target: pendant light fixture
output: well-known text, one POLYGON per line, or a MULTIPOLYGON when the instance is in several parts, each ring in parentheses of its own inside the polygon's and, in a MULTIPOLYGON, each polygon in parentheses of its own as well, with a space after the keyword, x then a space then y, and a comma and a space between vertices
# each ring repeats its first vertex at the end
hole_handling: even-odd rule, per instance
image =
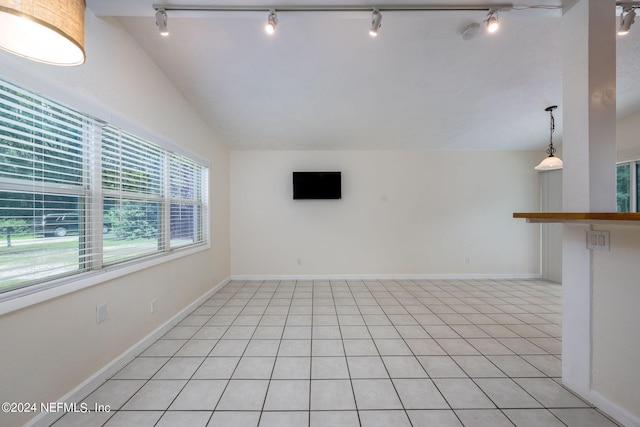
POLYGON ((546 151, 548 157, 546 158, 537 166, 533 169, 540 171, 545 171, 549 170, 562 169, 563 163, 561 159, 553 155, 557 151, 553 146, 553 140, 552 142, 553 133, 555 129, 555 122, 553 112, 558 106, 551 106, 544 109, 550 113, 550 138, 549 147, 546 151))
POLYGON ((0 48, 20 56, 36 61, 56 65, 68 66, 79 65, 85 63, 84 40, 84 30, 85 0, 50 0, 46 1, 32 0, 0 0, 0 48))

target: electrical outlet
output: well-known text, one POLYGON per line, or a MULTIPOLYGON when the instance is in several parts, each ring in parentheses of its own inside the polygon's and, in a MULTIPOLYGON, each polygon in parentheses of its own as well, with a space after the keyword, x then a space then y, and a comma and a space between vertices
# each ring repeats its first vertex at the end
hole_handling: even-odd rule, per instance
POLYGON ((108 304, 104 303, 99 305, 96 308, 96 323, 98 324, 106 320, 107 318, 107 305, 108 304))
POLYGON ((150 311, 151 313, 155 313, 157 309, 157 301, 156 299, 152 299, 150 305, 150 311))
POLYGON ((606 251, 610 251, 610 231, 587 231, 587 248, 593 250, 606 251))

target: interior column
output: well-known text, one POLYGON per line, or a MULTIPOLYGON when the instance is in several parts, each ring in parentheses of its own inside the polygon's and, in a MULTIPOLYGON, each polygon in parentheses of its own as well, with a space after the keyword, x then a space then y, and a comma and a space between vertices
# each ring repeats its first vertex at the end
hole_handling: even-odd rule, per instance
MULTIPOLYGON (((615 0, 580 0, 562 17, 564 51, 563 86, 563 211, 568 212, 616 212, 616 149, 615 144, 616 104, 616 33, 615 0)), ((586 247, 586 233, 589 229, 589 225, 564 225, 563 230, 563 330, 562 361, 563 383, 586 398, 591 390, 591 364, 592 344, 591 340, 592 300, 591 252, 586 247)))

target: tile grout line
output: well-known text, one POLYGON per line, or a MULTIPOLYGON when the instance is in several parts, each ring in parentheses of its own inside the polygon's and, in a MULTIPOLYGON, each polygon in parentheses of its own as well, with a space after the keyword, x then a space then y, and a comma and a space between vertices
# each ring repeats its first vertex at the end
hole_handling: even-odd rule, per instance
MULTIPOLYGON (((349 377, 349 382, 354 402, 355 411, 356 413, 359 425, 362 426, 362 422, 360 414, 360 410, 358 408, 358 404, 355 393, 355 389, 353 383, 353 379, 351 373, 351 368, 350 366, 346 348, 344 344, 344 339, 340 322, 336 308, 336 316, 340 333, 342 349, 343 349, 345 362, 347 369, 347 373, 349 377)), ((357 301, 353 295, 351 288, 348 283, 348 281, 345 281, 347 288, 349 292, 354 299, 355 306, 358 307, 358 312, 360 312, 359 306, 357 305, 357 301)), ((334 307, 335 305, 335 297, 334 299, 334 307)), ((333 295, 333 289, 332 291, 332 297, 333 295)))
MULTIPOLYGON (((374 323, 379 323, 376 318, 365 321, 365 312, 372 315, 377 312, 371 308, 362 311, 366 307, 376 307, 380 314, 385 315, 379 319, 386 322, 375 334, 382 336, 377 340, 383 340, 388 336, 385 325, 392 326, 388 331, 394 332, 409 350, 408 356, 418 363, 426 375, 446 404, 448 413, 461 423, 469 417, 461 416, 463 410, 473 410, 474 406, 453 409, 447 397, 433 379, 468 379, 494 407, 491 411, 506 421, 517 423, 517 419, 509 418, 510 410, 529 409, 546 413, 559 423, 566 425, 567 416, 562 409, 589 410, 609 420, 605 414, 564 387, 556 374, 562 356, 555 352, 555 342, 561 342, 557 325, 562 321, 559 301, 561 296, 556 288, 540 281, 506 280, 448 280, 374 280, 342 281, 334 280, 305 282, 299 281, 231 281, 229 286, 222 289, 197 308, 175 327, 197 326, 188 338, 183 338, 180 334, 189 330, 172 329, 141 352, 134 360, 164 358, 162 354, 172 352, 164 362, 151 364, 153 372, 139 365, 143 370, 130 373, 149 371, 141 380, 114 377, 132 365, 127 365, 83 398, 88 399, 109 382, 111 386, 104 390, 114 390, 121 386, 112 385, 120 381, 141 381, 132 385, 135 389, 128 386, 127 394, 117 410, 99 423, 106 424, 116 421, 112 417, 119 416, 118 421, 124 420, 119 414, 126 414, 130 418, 136 412, 156 412, 152 409, 134 410, 122 410, 157 375, 173 361, 179 368, 178 359, 202 357, 202 360, 182 386, 164 409, 158 410, 160 414, 157 423, 170 413, 177 417, 177 412, 168 410, 194 379, 195 374, 211 356, 222 341, 244 340, 243 336, 248 336, 249 330, 237 329, 233 326, 254 326, 255 319, 243 318, 261 310, 254 310, 243 313, 249 306, 262 307, 262 312, 231 373, 220 378, 227 381, 214 408, 209 414, 209 422, 213 421, 215 414, 234 412, 232 407, 222 410, 218 409, 224 395, 242 360, 252 358, 248 353, 251 343, 259 341, 257 334, 262 321, 281 323, 281 319, 264 317, 271 315, 284 316, 284 324, 276 326, 281 327, 273 364, 271 368, 261 410, 239 410, 240 414, 258 412, 257 421, 262 421, 263 412, 297 412, 298 410, 282 410, 275 407, 271 410, 265 410, 269 391, 274 382, 278 362, 284 341, 287 336, 293 341, 302 339, 308 332, 309 340, 309 368, 308 409, 306 425, 311 427, 313 371, 314 362, 333 354, 333 344, 320 347, 330 352, 322 351, 314 357, 314 344, 321 344, 318 340, 333 340, 332 336, 339 334, 339 341, 342 346, 343 357, 355 406, 354 410, 338 410, 330 407, 319 409, 319 413, 336 411, 355 412, 359 425, 363 422, 360 417, 362 409, 358 407, 349 358, 345 345, 347 327, 353 323, 354 328, 349 330, 352 341, 371 340, 377 354, 371 356, 381 359, 386 377, 391 383, 402 410, 410 425, 414 424, 404 401, 400 397, 399 389, 394 380, 424 378, 415 370, 404 371, 405 365, 399 360, 391 360, 397 352, 393 350, 386 357, 391 358, 385 363, 379 345, 388 343, 377 343, 371 328, 376 329, 374 323), (432 349, 431 344, 412 348, 408 340, 415 336, 416 341, 428 337, 431 343, 444 351, 442 357, 451 362, 463 377, 454 374, 432 377, 417 355, 425 352, 429 358, 432 349), (484 381, 489 379, 508 380, 523 393, 525 407, 500 407, 479 384, 494 386, 501 383, 484 381), (468 356, 465 348, 445 350, 426 328, 429 324, 430 317, 418 318, 426 310, 444 325, 452 329, 460 341, 478 353, 468 356), (218 318, 227 324, 209 326, 226 326, 217 330, 209 330, 219 337, 203 358, 203 351, 207 351, 208 344, 197 345, 196 341, 209 338, 194 337, 218 316, 228 316, 223 311, 232 307, 240 307, 236 310, 227 310, 234 318, 218 318), (544 397, 540 392, 546 388, 558 389, 559 396, 570 400, 556 402, 568 404, 562 407, 547 407, 533 395, 544 397), (296 309, 295 314, 310 316, 309 331, 287 329, 298 325, 288 321, 306 322, 305 318, 292 318, 295 306, 305 307, 310 301, 309 309, 296 309), (495 368, 495 374, 499 373, 505 376, 482 376, 482 367, 486 362, 495 368), (209 316, 201 325, 202 319, 191 319, 192 324, 185 324, 186 318, 197 316, 209 316), (491 341, 501 344, 510 354, 501 354, 502 349, 492 347, 491 341), (314 317, 325 313, 334 317, 337 328, 333 329, 333 319, 314 317), (142 355, 159 343, 158 354, 142 355), (527 399, 539 404, 541 408, 527 408, 527 399), (340 315, 349 316, 356 313, 360 319, 347 317, 341 319, 340 315), (540 345, 536 344, 536 330, 540 332, 540 345), (502 357, 514 357, 515 366, 507 359, 498 359, 502 357), (203 314, 197 312, 204 307, 216 307, 210 310, 202 310, 203 314), (398 361, 400 371, 391 370, 398 361), (430 301, 436 305, 437 311, 431 310, 430 301), (170 344, 170 340, 184 340, 180 343, 170 344), (479 335, 476 340, 474 334, 481 331, 485 336, 479 335), (493 325, 503 327, 504 333, 498 328, 492 329, 493 325), (195 343, 188 351, 184 351, 190 343, 195 343), (486 351, 481 351, 474 345, 481 345, 486 351), (300 289, 300 301, 295 301, 300 289), (417 334, 421 329, 426 335, 417 334), (267 302, 263 307, 261 299, 267 302), (512 332, 514 340, 509 341, 512 332), (389 367, 388 362, 393 362, 393 366, 389 367), (419 329, 410 327, 415 324, 419 329), (363 336, 366 330, 368 337, 363 336), (318 303, 327 305, 320 307, 318 303), (495 322, 489 323, 489 318, 495 322), (486 344, 480 340, 487 340, 486 344), (285 298, 289 301, 280 301, 285 298), (486 307, 487 311, 479 305, 486 307), (479 314, 484 317, 472 315, 479 314)), ((190 374, 188 370, 177 371, 172 367, 176 374, 166 378, 157 378, 153 381, 174 380, 184 380, 178 376, 190 374)), ((366 371, 362 379, 376 379, 378 374, 372 371, 366 371)), ((511 398, 503 402, 502 398, 488 389, 503 404, 520 402, 511 398)), ((364 411, 388 411, 383 407, 375 407, 364 411)), ((417 409, 427 414, 431 411, 426 405, 417 409)), ((256 349, 268 348, 273 352, 274 343, 264 347, 260 345, 256 349)), ((65 415, 55 422, 64 425, 65 415)), ((193 363, 183 365, 191 370, 193 363)), ((259 349, 253 356, 263 355, 259 349)), ((295 374, 290 379, 297 379, 301 375, 295 374)), ((220 353, 219 357, 225 357, 226 353, 220 353)), ((266 331, 265 340, 271 331, 266 331)), ((185 412, 199 412, 194 409, 185 412)), ((290 376, 285 373, 284 380, 290 376)), ((74 418, 69 415, 65 419, 74 418)))
MULTIPOLYGON (((166 362, 161 366, 148 378, 143 380, 145 381, 138 390, 134 393, 121 405, 119 409, 114 412, 102 425, 106 425, 117 413, 123 411, 127 411, 124 408, 128 402, 130 402, 140 391, 145 386, 152 380, 154 376, 172 360, 174 356, 167 356, 168 358, 166 362)), ((172 331, 169 331, 148 347, 142 351, 139 355, 134 358, 134 361, 140 358, 147 351, 154 345, 159 341, 163 340, 163 337, 169 334, 172 331)), ((165 410, 162 410, 164 416, 168 409, 182 391, 189 381, 187 380, 183 386, 169 404, 165 410)), ((174 353, 174 355, 200 330, 206 325, 206 321, 205 324, 201 325, 191 336, 190 338, 185 339, 185 343, 174 353)), ((111 377, 109 380, 111 380, 129 365, 127 365, 111 377)), ((224 304, 216 310, 216 314, 224 305, 224 304)), ((215 313, 210 316, 210 319, 214 317, 215 313)), ((191 316, 191 313, 184 318, 191 316)), ((228 300, 232 298, 233 297, 229 297, 228 300)), ((201 306, 207 302, 205 301, 201 306)), ((210 299, 214 297, 212 296, 210 299)), ((176 327, 180 325, 178 324, 176 327)))

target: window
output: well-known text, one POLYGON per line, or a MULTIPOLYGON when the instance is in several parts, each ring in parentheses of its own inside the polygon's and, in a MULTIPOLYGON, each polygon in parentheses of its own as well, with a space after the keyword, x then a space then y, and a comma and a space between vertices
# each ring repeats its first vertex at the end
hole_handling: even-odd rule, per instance
POLYGON ((635 212, 640 212, 640 197, 637 196, 640 194, 640 163, 636 162, 635 163, 635 173, 631 175, 634 180, 635 184, 633 186, 634 190, 632 194, 636 195, 635 196, 635 203, 632 204, 635 208, 635 212))
POLYGON ((632 192, 631 189, 631 164, 623 164, 617 166, 617 212, 631 212, 631 200, 630 196, 632 192))
POLYGON ((189 157, 171 152, 155 144, 6 82, 0 81, 0 294, 67 276, 91 272, 144 257, 162 255, 178 249, 206 243, 208 207, 207 200, 208 169, 189 157))
POLYGON ((179 247, 192 244, 203 239, 204 230, 202 226, 205 222, 206 190, 206 181, 203 176, 203 169, 188 158, 173 153, 170 158, 170 247, 179 247))
POLYGON ((164 195, 163 187, 165 164, 165 153, 157 146, 110 126, 104 126, 102 134, 102 183, 103 209, 105 221, 109 225, 111 232, 104 236, 103 241, 104 264, 112 264, 128 259, 164 251, 161 221, 164 195))
POLYGON ((640 188, 640 161, 631 161, 633 162, 622 163, 617 165, 617 212, 639 212, 640 210, 639 200, 640 188))

